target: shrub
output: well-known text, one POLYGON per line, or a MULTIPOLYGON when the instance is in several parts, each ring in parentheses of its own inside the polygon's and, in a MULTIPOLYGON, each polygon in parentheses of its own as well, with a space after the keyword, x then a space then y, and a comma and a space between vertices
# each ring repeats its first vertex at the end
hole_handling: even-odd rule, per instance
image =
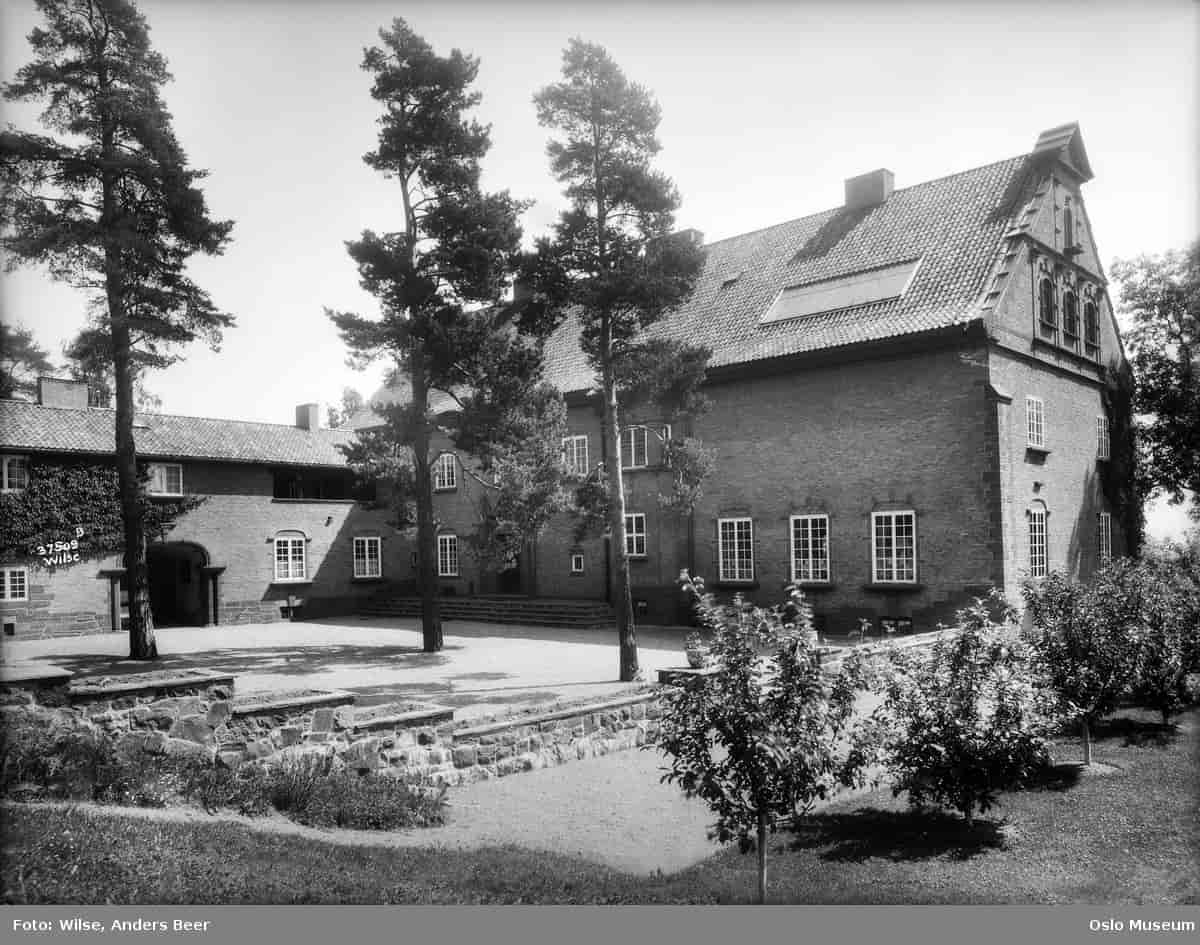
POLYGON ((266 774, 259 765, 246 765, 230 768, 210 763, 194 763, 185 770, 181 793, 187 800, 198 803, 208 813, 221 809, 230 809, 247 816, 258 816, 266 813, 271 809, 266 774))
POLYGON ((1095 721, 1112 711, 1136 680, 1141 645, 1142 603, 1139 589, 1130 579, 1130 563, 1119 561, 1097 573, 1091 585, 1085 585, 1054 572, 1037 583, 1027 581, 1022 590, 1032 623, 1025 637, 1030 646, 1034 672, 1055 698, 1057 711, 1066 719, 1080 723, 1085 765, 1092 762, 1090 731, 1095 721))
POLYGON ((701 797, 718 817, 713 834, 723 843, 736 838, 743 852, 758 848, 758 901, 765 901, 766 879, 765 845, 768 832, 775 829, 775 818, 805 811, 839 785, 857 783, 861 772, 858 756, 845 740, 857 692, 864 687, 862 664, 858 657, 850 657, 841 673, 831 679, 822 671, 812 632, 811 612, 798 588, 792 588, 788 623, 779 612, 757 608, 737 596, 731 605, 718 605, 699 577, 693 580, 684 572, 680 579, 685 591, 693 596, 699 622, 711 633, 710 658, 722 671, 704 679, 690 681, 667 691, 657 746, 671 759, 662 781, 680 784, 686 795, 701 797))
POLYGON ((267 796, 272 807, 283 812, 302 812, 307 809, 320 783, 330 775, 332 761, 330 757, 299 754, 270 766, 264 776, 267 796))
POLYGON ((291 812, 297 820, 310 825, 371 830, 434 826, 445 822, 445 786, 435 792, 421 790, 392 777, 373 774, 359 775, 353 772, 344 771, 320 779, 302 809, 296 809, 291 812))
POLYGON ((1200 586, 1177 561, 1147 559, 1127 571, 1127 580, 1136 585, 1141 604, 1138 660, 1132 695, 1139 703, 1160 711, 1164 725, 1192 699, 1188 677, 1200 670, 1200 586))
POLYGON ((34 712, 7 718, 0 746, 0 786, 7 797, 27 792, 40 796, 139 806, 165 806, 178 791, 178 772, 171 760, 158 756, 120 752, 112 736, 78 718, 65 713, 34 712))
POLYGON ((1031 681, 1012 610, 997 597, 992 598, 1001 611, 1001 620, 994 620, 986 600, 979 599, 956 614, 957 634, 941 636, 926 653, 890 650, 892 671, 885 687, 885 699, 875 714, 876 731, 882 733, 882 758, 891 774, 894 794, 907 792, 910 803, 917 807, 928 803, 957 810, 970 825, 976 810, 984 814, 996 803, 999 792, 1015 788, 1049 761, 1044 737, 1047 721, 1031 681))

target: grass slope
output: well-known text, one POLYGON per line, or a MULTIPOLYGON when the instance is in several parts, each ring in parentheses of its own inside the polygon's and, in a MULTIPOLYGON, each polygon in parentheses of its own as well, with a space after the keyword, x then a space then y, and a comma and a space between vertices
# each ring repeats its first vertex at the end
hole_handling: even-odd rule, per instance
MULTIPOLYGON (((1108 768, 1081 776, 1076 765, 1064 764, 1035 789, 1004 796, 997 819, 980 819, 969 833, 954 817, 908 811, 903 801, 881 791, 846 802, 810 819, 799 832, 782 831, 773 838, 768 860, 770 901, 787 903, 995 903, 1200 904, 1200 711, 1181 716, 1176 732, 1163 732, 1149 713, 1123 712, 1098 731, 1095 758, 1108 768)), ((52 809, 12 807, 6 810, 3 901, 10 903, 538 903, 749 902, 754 894, 754 858, 728 849, 693 868, 670 876, 632 877, 581 859, 510 847, 465 851, 425 848, 348 847, 221 822, 162 823, 121 815, 99 815, 88 808, 52 809)), ((1059 747, 1060 762, 1077 760, 1077 745, 1065 740, 1059 747)))

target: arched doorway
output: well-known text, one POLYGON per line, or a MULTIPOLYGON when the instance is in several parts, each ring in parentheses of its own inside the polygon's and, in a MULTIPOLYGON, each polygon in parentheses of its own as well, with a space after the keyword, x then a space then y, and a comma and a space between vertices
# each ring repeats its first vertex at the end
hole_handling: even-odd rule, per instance
POLYGON ((151 544, 147 550, 151 612, 156 626, 204 626, 209 620, 207 612, 208 602, 205 590, 206 578, 203 570, 208 563, 208 553, 199 545, 181 542, 151 544))

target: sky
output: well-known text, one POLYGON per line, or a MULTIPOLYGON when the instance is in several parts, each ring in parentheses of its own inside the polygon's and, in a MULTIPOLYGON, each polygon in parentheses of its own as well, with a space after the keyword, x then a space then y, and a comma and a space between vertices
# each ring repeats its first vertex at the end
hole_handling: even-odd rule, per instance
MULTIPOLYGON (((573 36, 604 45, 629 77, 652 90, 662 108, 660 169, 673 177, 684 199, 677 223, 720 239, 838 206, 845 178, 883 166, 893 171, 899 188, 1028 152, 1043 129, 1078 120, 1096 177, 1083 193, 1104 262, 1183 246, 1198 234, 1200 6, 1186 0, 927 3, 683 2, 335 2, 331 0, 140 0, 155 45, 175 76, 163 93, 192 166, 210 171, 203 185, 212 217, 234 220, 233 240, 222 256, 195 258, 190 272, 236 320, 217 354, 198 343, 185 350, 185 359, 146 380, 168 413, 291 423, 299 402, 337 403, 346 385, 368 395, 379 386, 382 367, 353 371, 324 308, 377 314, 377 302, 361 289, 344 244, 367 228, 382 231, 400 227, 397 189, 360 160, 375 145, 377 109, 360 62, 379 29, 401 15, 443 55, 455 46, 480 58, 478 119, 492 126, 493 149, 485 160, 484 185, 535 201, 523 220, 528 240, 544 232, 566 204, 544 158, 548 131, 538 126, 531 96, 560 77, 562 51, 573 36)), ((86 319, 86 298, 35 268, 0 275, 0 318, 31 330, 54 359, 86 319)), ((40 21, 32 0, 0 0, 0 77, 6 82, 31 55, 25 36, 40 21)), ((3 103, 3 120, 24 129, 37 128, 37 107, 3 103)))

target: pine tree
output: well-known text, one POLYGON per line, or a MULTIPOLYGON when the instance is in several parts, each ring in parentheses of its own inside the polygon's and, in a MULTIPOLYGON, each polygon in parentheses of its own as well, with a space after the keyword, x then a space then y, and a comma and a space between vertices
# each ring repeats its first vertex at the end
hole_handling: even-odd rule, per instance
POLYGON ((149 602, 144 519, 133 426, 135 376, 139 365, 163 366, 174 359, 173 347, 202 337, 216 348, 223 329, 234 323, 186 273, 187 261, 194 253, 219 254, 229 238, 232 222, 211 220, 198 183, 206 174, 190 168, 159 91, 170 79, 164 58, 152 49, 145 18, 129 0, 37 0, 46 24, 28 35, 35 56, 3 91, 8 101, 44 101, 41 123, 61 138, 10 129, 0 134, 0 159, 3 244, 13 262, 45 265, 53 277, 92 294, 95 328, 110 341, 115 393, 116 456, 125 539, 124 559, 130 604, 130 658, 148 660, 158 656, 149 602))
POLYGON ((48 352, 37 343, 31 330, 0 323, 0 399, 27 399, 36 392, 38 376, 52 374, 54 367, 50 361, 48 352))
POLYGON ((409 392, 406 401, 380 410, 384 421, 378 431, 362 433, 349 454, 351 463, 364 474, 379 474, 389 481, 399 506, 414 505, 424 650, 434 652, 443 646, 439 603, 433 489, 433 437, 441 429, 496 478, 478 476, 480 484, 497 492, 492 511, 484 511, 485 526, 505 517, 541 526, 556 502, 557 450, 551 469, 545 448, 528 452, 530 439, 548 443, 562 424, 562 401, 540 384, 540 347, 514 330, 509 308, 499 303, 509 287, 510 262, 518 256, 521 234, 518 218, 525 205, 505 192, 485 193, 480 186, 481 161, 490 147, 489 129, 467 116, 482 98, 472 87, 479 61, 456 49, 443 58, 400 18, 379 33, 382 45, 366 49, 362 68, 373 75, 372 97, 383 106, 377 148, 364 157, 366 163, 396 183, 403 214, 398 231, 379 234, 369 230, 347 245, 364 287, 380 301, 381 318, 371 320, 354 313, 328 312, 354 357, 362 362, 378 356, 391 357, 409 392), (439 415, 431 406, 447 401, 455 408, 439 415))
POLYGON ((563 80, 543 89, 534 96, 539 122, 560 134, 547 146, 552 172, 564 185, 571 207, 562 213, 552 238, 541 240, 526 270, 533 290, 526 317, 553 323, 570 309, 577 313, 581 324, 581 344, 599 378, 605 455, 603 515, 607 519, 619 644, 620 680, 631 681, 638 675, 638 656, 625 536, 625 507, 620 455, 621 416, 638 397, 671 404, 679 412, 695 406, 709 352, 676 341, 647 340, 643 332, 688 295, 703 263, 702 250, 686 235, 672 235, 679 196, 671 180, 649 166, 660 147, 656 134, 661 111, 648 90, 630 81, 602 47, 574 39, 563 55, 563 80), (661 370, 671 377, 649 378, 645 369, 661 370))

